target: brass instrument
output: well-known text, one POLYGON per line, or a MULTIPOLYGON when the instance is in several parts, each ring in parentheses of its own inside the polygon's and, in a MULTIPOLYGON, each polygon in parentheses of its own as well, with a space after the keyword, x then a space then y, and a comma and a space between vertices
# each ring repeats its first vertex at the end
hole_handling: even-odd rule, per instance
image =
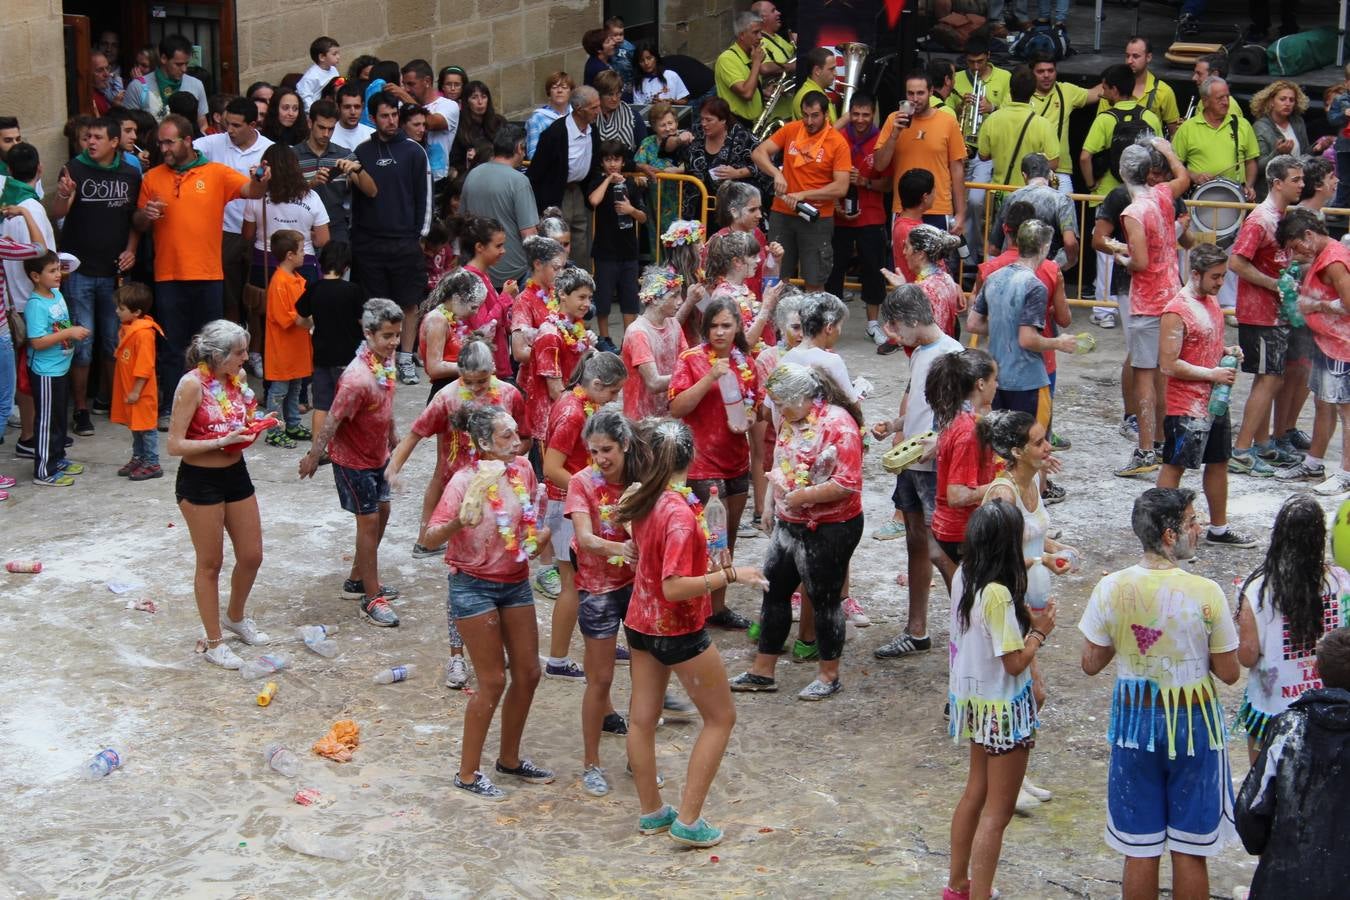
POLYGON ((1195 111, 1197 103, 1198 93, 1197 96, 1193 96, 1187 109, 1182 119, 1183 122, 1189 120, 1193 115, 1195 111))
POLYGON ((971 72, 972 83, 971 100, 962 104, 959 124, 966 144, 972 153, 978 148, 978 135, 983 119, 981 108, 985 93, 985 82, 980 79, 978 72, 971 72))
POLYGON ((773 112, 787 86, 788 76, 786 72, 776 79, 768 95, 764 99, 763 111, 752 127, 751 132, 757 141, 761 141, 786 123, 782 118, 773 119, 773 112))
POLYGON ((854 93, 861 88, 864 63, 871 49, 865 44, 856 42, 848 42, 838 46, 837 52, 843 55, 844 59, 843 92, 840 113, 846 117, 851 99, 854 93))

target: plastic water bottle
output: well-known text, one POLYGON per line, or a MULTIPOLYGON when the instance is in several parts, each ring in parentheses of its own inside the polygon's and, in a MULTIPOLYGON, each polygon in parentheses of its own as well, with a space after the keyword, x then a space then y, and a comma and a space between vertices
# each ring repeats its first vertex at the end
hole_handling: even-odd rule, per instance
POLYGON ((833 444, 825 448, 816 458, 809 469, 809 477, 812 485, 823 483, 831 478, 837 466, 837 449, 833 444))
MULTIPOLYGON (((1231 384, 1217 384, 1212 389, 1208 409, 1209 413, 1216 418, 1224 416, 1228 413, 1232 388, 1231 384)), ((1232 355, 1224 355, 1218 365, 1223 368, 1236 369, 1238 360, 1232 355)))
POLYGON ((738 432, 745 432, 749 427, 749 422, 743 398, 739 377, 735 369, 731 368, 717 380, 727 418, 728 426, 738 432))
POLYGON ((415 674, 416 666, 411 664, 395 666, 377 673, 374 677, 373 681, 377 684, 389 684, 403 681, 415 674))
POLYGON ((780 259, 772 253, 766 253, 764 261, 761 267, 761 278, 762 294, 781 281, 780 268, 780 259))
POLYGON ((270 675, 286 667, 289 663, 289 658, 281 654, 264 654, 256 659, 245 662, 239 670, 244 679, 251 680, 270 675))
POLYGON ((710 492, 710 497, 704 509, 704 516, 709 535, 709 549, 711 553, 717 554, 728 550, 727 514, 726 509, 719 497, 718 487, 711 487, 710 492))
POLYGON ((84 777, 90 780, 96 780, 107 775, 124 764, 125 760, 125 754, 121 749, 114 747, 109 747, 102 750, 87 763, 83 771, 84 777))
POLYGON ((336 642, 328 638, 328 634, 336 630, 336 626, 314 625, 297 627, 297 634, 310 650, 326 658, 333 658, 339 651, 336 642))
POLYGON ((263 753, 265 764, 275 771, 286 777, 294 777, 298 774, 300 766, 298 759, 292 751, 280 743, 272 743, 266 747, 263 753))
POLYGON ((350 840, 293 829, 289 829, 277 838, 281 845, 305 855, 345 862, 354 859, 356 850, 350 840))

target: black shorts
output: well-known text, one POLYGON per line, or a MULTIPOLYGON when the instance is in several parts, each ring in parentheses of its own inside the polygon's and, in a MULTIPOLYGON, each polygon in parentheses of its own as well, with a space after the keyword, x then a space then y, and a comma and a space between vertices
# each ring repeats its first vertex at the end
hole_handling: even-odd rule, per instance
POLYGON ((720 497, 724 500, 730 497, 749 494, 750 486, 749 472, 745 474, 728 479, 689 479, 688 485, 700 502, 706 504, 709 499, 712 487, 717 487, 720 497))
POLYGON ((661 636, 642 634, 625 625, 624 629, 630 650, 650 653, 661 665, 673 667, 696 657, 712 646, 712 640, 705 627, 694 633, 672 636, 661 636))
POLYGON ((332 467, 341 507, 354 515, 368 515, 378 512, 380 504, 389 502, 391 498, 390 486, 385 476, 386 465, 375 469, 355 469, 345 467, 333 462, 332 467))
POLYGON ((934 537, 937 543, 945 555, 954 563, 959 565, 962 561, 962 554, 963 542, 957 541, 947 541, 934 537))
POLYGON ((204 467, 181 461, 176 476, 175 492, 176 500, 200 506, 210 506, 246 500, 254 495, 255 489, 242 456, 236 463, 225 467, 204 467))
POLYGON ((314 409, 326 412, 330 409, 334 398, 338 381, 346 366, 315 366, 311 379, 312 405, 314 409))
POLYGON ((1283 375, 1290 346, 1291 330, 1288 325, 1260 326, 1239 323, 1239 343, 1243 356, 1240 368, 1242 372, 1254 375, 1283 375))
POLYGON ((1164 417, 1164 437, 1163 460, 1164 464, 1191 469, 1197 469, 1204 465, 1227 463, 1231 456, 1231 429, 1229 416, 1225 414, 1208 422, 1204 419, 1183 416, 1169 415, 1164 417))
POLYGON ((405 310, 418 306, 424 298, 427 275, 426 262, 417 238, 398 239, 358 237, 353 236, 353 276, 369 297, 389 298, 405 310))
POLYGON ((456 379, 439 379, 430 381, 430 388, 427 400, 428 407, 431 402, 439 392, 454 381, 456 379))

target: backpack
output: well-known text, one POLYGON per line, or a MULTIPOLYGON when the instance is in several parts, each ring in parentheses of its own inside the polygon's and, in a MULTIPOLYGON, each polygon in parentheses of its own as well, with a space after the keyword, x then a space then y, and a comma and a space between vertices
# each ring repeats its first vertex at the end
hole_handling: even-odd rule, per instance
POLYGON ((1026 61, 1038 54, 1043 54, 1057 61, 1065 59, 1073 53, 1066 30, 1046 24, 1038 24, 1020 33, 1014 40, 1009 49, 1010 55, 1015 59, 1026 61))
POLYGON ((1094 178, 1099 179, 1108 171, 1119 181, 1119 164, 1121 155, 1124 149, 1135 143, 1142 137, 1155 137, 1155 132, 1143 117, 1147 109, 1141 104, 1129 110, 1110 109, 1106 113, 1116 119, 1116 124, 1109 147, 1093 156, 1092 162, 1094 178))

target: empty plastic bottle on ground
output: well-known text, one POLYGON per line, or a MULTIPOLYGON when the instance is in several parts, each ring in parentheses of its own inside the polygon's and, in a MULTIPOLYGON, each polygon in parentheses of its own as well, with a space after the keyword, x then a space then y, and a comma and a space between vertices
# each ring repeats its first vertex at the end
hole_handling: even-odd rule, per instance
POLYGON ((413 663, 390 668, 377 673, 374 677, 374 683, 379 684, 388 684, 403 681, 412 676, 415 672, 416 667, 413 663))
POLYGON ((244 679, 251 680, 269 675, 286 667, 290 661, 286 656, 279 654, 265 654, 255 659, 245 662, 239 670, 244 679))
POLYGON ((328 638, 329 633, 336 631, 336 626, 314 625, 297 627, 297 634, 309 649, 325 658, 331 658, 337 655, 338 649, 336 642, 328 638))
POLYGON ((91 780, 101 778, 123 765, 125 760, 125 753, 119 748, 110 747, 102 750, 89 761, 84 770, 84 776, 91 780))
POLYGON ((288 829, 279 836, 279 843, 297 852, 310 856, 346 862, 355 857, 355 846, 351 840, 292 829, 288 829))
POLYGON ((711 487, 709 499, 704 510, 705 523, 709 533, 709 547, 711 552, 716 553, 727 550, 728 546, 727 517, 726 509, 719 497, 718 487, 711 487))
POLYGON ((267 765, 277 772, 287 777, 295 777, 299 771, 299 760, 291 750, 279 743, 271 743, 264 751, 264 759, 267 765))

